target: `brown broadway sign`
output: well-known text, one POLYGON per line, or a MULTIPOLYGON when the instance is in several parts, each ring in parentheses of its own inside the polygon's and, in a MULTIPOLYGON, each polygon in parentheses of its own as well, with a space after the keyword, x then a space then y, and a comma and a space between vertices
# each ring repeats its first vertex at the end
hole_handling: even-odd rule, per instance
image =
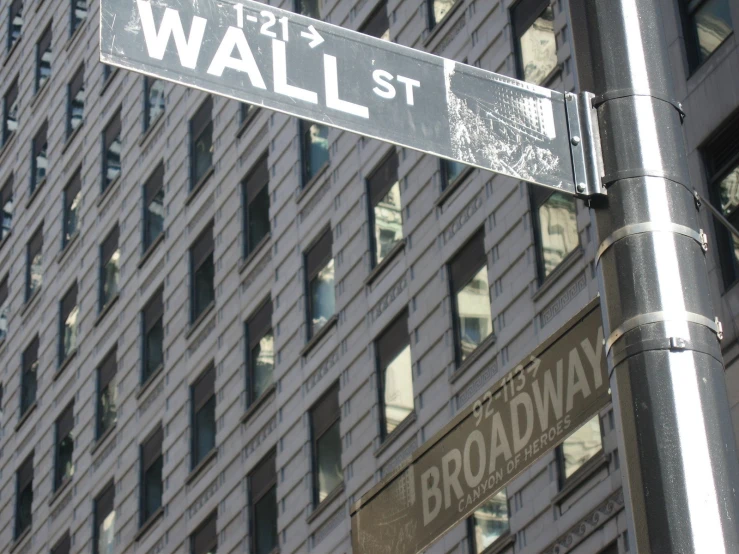
POLYGON ((352 540, 354 554, 414 554, 421 551, 472 512, 547 452, 551 450, 606 405, 610 398, 599 299, 595 299, 563 328, 453 419, 449 424, 413 454, 412 458, 395 473, 377 485, 352 507, 352 540))

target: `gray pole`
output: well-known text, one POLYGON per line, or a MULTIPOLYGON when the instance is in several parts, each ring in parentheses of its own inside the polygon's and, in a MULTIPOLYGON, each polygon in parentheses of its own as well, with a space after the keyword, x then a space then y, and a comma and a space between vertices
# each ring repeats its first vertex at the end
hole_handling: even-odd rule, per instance
POLYGON ((598 272, 614 409, 621 424, 619 438, 626 497, 633 524, 631 552, 661 554, 676 553, 739 554, 739 468, 725 384, 716 313, 711 300, 697 208, 690 184, 685 149, 658 0, 586 0, 593 71, 592 75, 603 156, 604 182, 608 188, 607 205, 595 209, 600 246, 598 272))

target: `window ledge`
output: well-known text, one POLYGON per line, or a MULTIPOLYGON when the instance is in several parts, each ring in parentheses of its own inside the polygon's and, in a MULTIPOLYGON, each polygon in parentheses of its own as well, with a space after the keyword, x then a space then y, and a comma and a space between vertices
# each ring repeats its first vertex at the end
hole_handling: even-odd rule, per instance
POLYGON ((104 80, 103 85, 101 89, 100 96, 104 95, 107 90, 118 73, 120 68, 113 66, 111 68, 111 72, 108 76, 107 80, 104 80))
POLYGON ((95 320, 93 324, 93 328, 97 328, 98 326, 109 312, 110 312, 115 304, 116 304, 120 297, 120 293, 116 293, 108 302, 102 309, 95 320))
POLYGON ((338 317, 339 316, 335 315, 330 318, 318 332, 307 342, 301 350, 300 355, 304 357, 320 342, 322 338, 328 334, 332 328, 336 326, 338 322, 338 317))
POLYGON ((51 507, 62 495, 64 491, 66 491, 72 481, 72 477, 68 477, 64 479, 56 491, 53 492, 49 501, 48 504, 51 507))
POLYGON ((381 262, 377 264, 369 273, 364 282, 365 286, 370 286, 377 278, 390 264, 399 254, 400 252, 405 250, 406 242, 405 236, 396 244, 381 262))
POLYGON ((296 199, 296 203, 301 203, 303 199, 307 196, 307 194, 319 180, 321 180, 328 169, 330 165, 330 161, 331 160, 327 161, 320 167, 309 181, 303 185, 301 189, 297 192, 296 199))
POLYGON ((239 127, 236 133, 236 138, 241 138, 244 133, 254 120, 260 111, 258 106, 253 112, 246 117, 244 121, 240 123, 239 127))
MULTIPOLYGON (((423 41, 423 45, 426 50, 437 36, 441 33, 441 29, 447 26, 447 24, 458 10, 460 6, 464 4, 464 0, 456 0, 453 5, 440 21, 436 23, 432 29, 431 28, 429 34, 423 41)), ((426 25, 428 25, 427 21, 426 25)))
POLYGON ((601 450, 581 466, 573 475, 568 478, 560 492, 556 494, 552 500, 552 505, 559 505, 569 496, 601 469, 610 463, 610 455, 601 450))
POLYGON ((40 284, 33 292, 31 296, 25 304, 21 310, 21 317, 24 318, 30 310, 32 306, 36 304, 40 295, 41 291, 43 288, 43 284, 40 284))
POLYGON ((439 196, 435 202, 435 207, 443 207, 443 206, 455 192, 459 190, 462 184, 476 168, 469 165, 453 182, 447 184, 445 189, 439 196))
POLYGON ((540 300, 548 290, 552 288, 555 283, 558 282, 559 278, 577 262, 582 258, 584 251, 582 247, 578 246, 561 261, 552 272, 550 275, 548 275, 531 297, 534 302, 540 300))
POLYGON ((327 510, 328 506, 332 504, 332 502, 343 494, 345 489, 345 485, 343 482, 336 487, 327 497, 320 502, 306 518, 306 523, 309 524, 313 522, 321 514, 327 510))
POLYGON ((21 534, 21 535, 14 540, 10 547, 9 553, 13 552, 23 543, 28 539, 31 534, 32 526, 32 522, 21 534))
POLYGON ((155 525, 163 517, 164 513, 164 507, 160 506, 141 526, 134 536, 134 542, 139 542, 155 525))
POLYGON ((56 258, 57 264, 60 264, 72 249, 73 245, 78 241, 80 233, 78 229, 67 242, 67 243, 58 254, 56 258))
POLYGON ((46 91, 48 91, 50 87, 48 86, 51 78, 49 77, 45 83, 36 91, 32 99, 29 107, 33 110, 36 106, 37 103, 41 101, 41 98, 46 96, 46 91))
POLYGON ((493 332, 471 352, 468 356, 458 367, 449 378, 449 383, 454 383, 493 345, 497 342, 497 335, 493 332))
POLYGON ((40 180, 37 184, 33 191, 30 195, 26 203, 26 209, 28 209, 43 188, 47 180, 46 176, 40 180))
POLYGON ((121 178, 121 174, 119 174, 105 189, 101 191, 100 197, 98 199, 96 204, 99 209, 104 202, 112 196, 112 191, 119 185, 121 178))
POLYGON ((393 431, 384 438, 382 443, 374 452, 374 456, 377 458, 381 456, 412 424, 414 424, 417 418, 415 410, 412 410, 400 423, 393 431))
POLYGON ((194 199, 205 186, 207 182, 214 173, 214 168, 212 164, 211 166, 201 178, 194 186, 186 197, 184 202, 185 206, 189 206, 194 199))
POLYGON ((516 540, 516 535, 510 533, 510 529, 506 533, 497 538, 494 542, 484 549, 480 554, 499 554, 504 551, 511 546, 515 544, 516 540))
POLYGON ((23 425, 30 417, 37 407, 37 400, 35 400, 27 409, 25 413, 19 418, 19 420, 14 429, 14 432, 18 432, 23 425))
POLYGON ((271 233, 268 233, 255 247, 246 257, 242 262, 238 270, 241 275, 260 254, 264 250, 266 245, 271 243, 271 233))
POLYGON ((139 390, 135 394, 136 399, 138 400, 148 392, 152 387, 153 383, 158 381, 158 377, 163 374, 163 365, 161 365, 156 369, 152 373, 140 386, 139 390))
POLYGON ((85 17, 85 20, 81 22, 77 28, 69 38, 66 43, 64 47, 66 51, 69 51, 77 41, 82 34, 82 28, 83 30, 87 21, 85 17))
POLYGON ((148 143, 150 138, 156 134, 156 130, 162 125, 162 121, 164 120, 166 115, 166 111, 162 111, 155 121, 148 126, 144 131, 139 139, 138 143, 139 147, 144 148, 144 145, 148 143))
POLYGON ((261 394, 259 398, 252 402, 240 419, 241 424, 247 424, 248 421, 259 409, 263 405, 274 398, 276 391, 276 384, 273 383, 270 387, 261 394))
POLYGON ((216 458, 217 452, 217 448, 214 447, 195 468, 193 468, 185 480, 185 484, 189 486, 193 483, 200 474, 203 473, 204 469, 210 465, 216 458))
POLYGON ((2 162, 4 158, 11 149, 11 145, 15 142, 15 138, 18 133, 15 131, 10 134, 10 135, 0 149, 0 162, 2 162))
POLYGON ((4 60, 3 65, 3 66, 7 65, 7 64, 12 57, 15 52, 19 47, 19 45, 22 41, 24 35, 21 33, 14 44, 8 52, 4 60))
POLYGON ((54 374, 52 378, 54 382, 60 377, 63 372, 71 363, 75 359, 77 352, 76 348, 70 352, 67 356, 65 360, 61 363, 58 369, 54 374))
POLYGON ((13 234, 12 229, 11 229, 5 237, 1 240, 0 241, 0 250, 8 243, 11 236, 13 234))
POLYGON ((203 321, 214 311, 215 307, 215 301, 212 301, 195 320, 191 323, 189 328, 185 334, 185 340, 189 340, 203 321))
POLYGON ((111 427, 102 434, 91 446, 90 451, 90 455, 93 456, 101 449, 103 445, 108 444, 110 437, 114 436, 116 429, 117 425, 115 422, 111 427))
POLYGON ((160 234, 150 245, 143 253, 140 260, 137 265, 137 269, 141 269, 157 249, 160 244, 164 241, 165 233, 163 230, 160 234))
POLYGON ((64 155, 80 133, 80 129, 84 127, 84 123, 85 121, 84 116, 79 124, 66 138, 63 146, 62 153, 64 155))

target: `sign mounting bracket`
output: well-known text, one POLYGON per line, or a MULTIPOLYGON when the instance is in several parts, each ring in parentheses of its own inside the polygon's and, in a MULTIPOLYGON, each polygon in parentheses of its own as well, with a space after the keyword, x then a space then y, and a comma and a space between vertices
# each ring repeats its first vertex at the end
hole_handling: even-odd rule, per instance
POLYGON ((600 147, 598 138, 599 134, 594 127, 597 123, 592 105, 593 93, 583 92, 578 95, 571 93, 565 93, 565 104, 567 115, 567 124, 576 190, 576 196, 586 200, 606 196, 606 189, 601 183, 600 172, 601 162, 600 147))

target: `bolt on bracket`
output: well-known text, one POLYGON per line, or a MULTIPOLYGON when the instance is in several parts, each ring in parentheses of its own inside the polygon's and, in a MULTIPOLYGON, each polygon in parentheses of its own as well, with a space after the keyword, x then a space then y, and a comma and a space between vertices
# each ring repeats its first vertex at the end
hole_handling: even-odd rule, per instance
POLYGON ((600 174, 601 161, 599 136, 596 125, 595 110, 592 106, 593 93, 582 92, 578 95, 571 93, 565 93, 565 101, 571 158, 573 163, 574 181, 576 185, 576 196, 585 199, 606 195, 606 189, 601 183, 600 174))

